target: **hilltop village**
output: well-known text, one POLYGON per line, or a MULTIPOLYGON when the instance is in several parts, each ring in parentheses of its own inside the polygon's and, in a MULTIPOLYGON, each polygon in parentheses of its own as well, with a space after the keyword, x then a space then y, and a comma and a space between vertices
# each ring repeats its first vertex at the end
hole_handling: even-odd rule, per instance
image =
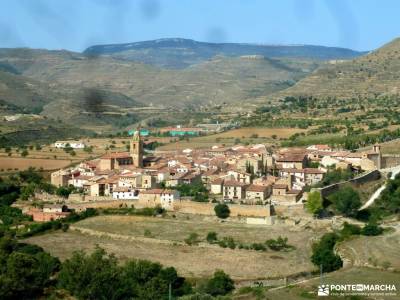
POLYGON ((306 148, 291 148, 272 151, 262 144, 243 146, 239 145, 231 147, 214 146, 209 149, 187 149, 180 151, 161 151, 146 155, 140 130, 136 130, 130 141, 129 152, 109 152, 96 159, 83 162, 76 166, 51 173, 51 184, 58 186, 73 186, 81 192, 69 196, 68 203, 89 203, 101 201, 131 201, 135 207, 153 207, 160 206, 166 210, 205 214, 213 214, 213 203, 224 202, 230 204, 234 211, 233 215, 266 218, 276 213, 299 212, 303 211, 307 188, 318 184, 329 170, 340 169, 360 173, 381 168, 382 158, 379 145, 375 145, 370 151, 356 153, 334 149, 326 145, 313 145, 306 148), (201 184, 208 190, 208 199, 200 199, 181 195, 177 187, 185 185, 193 186, 201 184))

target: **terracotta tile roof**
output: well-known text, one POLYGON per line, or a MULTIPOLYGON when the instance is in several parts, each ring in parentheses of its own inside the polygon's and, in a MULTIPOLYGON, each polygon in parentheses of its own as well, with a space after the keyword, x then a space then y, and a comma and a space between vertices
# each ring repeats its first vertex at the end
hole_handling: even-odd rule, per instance
POLYGON ((218 178, 216 179, 212 181, 211 180, 211 184, 221 184, 225 181, 224 180, 223 178, 218 178))
POLYGON ((197 177, 198 175, 199 174, 191 173, 186 173, 188 174, 184 174, 186 175, 181 178, 183 179, 193 179, 197 177))
POLYGON ((305 153, 285 153, 284 155, 280 156, 277 160, 277 162, 302 162, 304 159, 306 155, 305 153))
POLYGON ((243 187, 248 185, 248 184, 234 180, 229 180, 224 182, 224 186, 238 186, 243 187))
POLYGON ((322 170, 315 168, 305 168, 304 171, 304 173, 309 174, 325 174, 326 172, 322 170))
POLYGON ((273 187, 275 189, 287 189, 288 187, 288 185, 286 184, 274 184, 273 187))
POLYGON ((304 169, 288 168, 283 168, 279 170, 283 171, 281 172, 294 173, 304 173, 304 169))
POLYGON ((173 194, 177 192, 176 190, 168 189, 164 189, 162 192, 162 194, 173 194))
POLYGON ((88 180, 92 178, 93 176, 84 175, 80 175, 75 177, 72 179, 84 180, 88 180))
POLYGON ((338 152, 331 153, 330 156, 333 157, 345 157, 349 155, 351 153, 348 151, 336 151, 338 152))
POLYGON ((350 153, 345 157, 348 158, 362 158, 362 154, 360 153, 350 153))
POLYGON ((259 185, 255 185, 253 184, 249 186, 246 190, 246 191, 257 192, 265 192, 267 190, 268 186, 259 185))
POLYGON ((145 194, 162 194, 163 190, 164 189, 150 189, 148 190, 143 191, 140 193, 145 194))

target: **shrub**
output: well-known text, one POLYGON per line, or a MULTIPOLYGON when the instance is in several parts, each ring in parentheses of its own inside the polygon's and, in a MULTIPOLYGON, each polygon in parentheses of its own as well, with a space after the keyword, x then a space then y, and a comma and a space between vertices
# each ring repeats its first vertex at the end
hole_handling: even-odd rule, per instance
POLYGON ((184 240, 186 244, 191 245, 195 245, 199 243, 198 238, 199 237, 197 233, 191 233, 188 238, 187 238, 184 240))
POLYGON ((69 227, 69 224, 65 223, 63 223, 61 227, 62 231, 64 232, 68 231, 69 227))
POLYGON ((352 224, 345 222, 343 225, 343 227, 340 233, 341 233, 343 239, 350 237, 352 235, 358 235, 361 233, 361 229, 360 226, 352 224))
POLYGON ((227 247, 231 249, 235 249, 236 247, 236 243, 232 237, 224 237, 224 239, 223 239, 225 242, 227 247))
POLYGON ((373 223, 367 223, 361 230, 361 234, 367 236, 376 236, 382 234, 383 230, 383 228, 379 227, 377 224, 373 223))
POLYGON ((227 248, 227 245, 226 240, 220 240, 218 243, 219 246, 223 248, 227 248))
POLYGON ((258 251, 265 251, 267 250, 265 246, 263 245, 265 244, 259 243, 254 243, 250 246, 251 248, 252 249, 258 251))
POLYGON ((287 237, 284 238, 280 236, 275 240, 274 239, 270 239, 265 242, 270 249, 276 251, 287 250, 292 249, 295 247, 287 243, 288 239, 287 237))
POLYGON ((21 156, 24 157, 28 156, 29 153, 26 149, 21 152, 21 156))
POLYGON ((225 295, 234 290, 234 281, 225 273, 221 270, 217 270, 212 278, 208 280, 205 286, 205 292, 210 295, 215 296, 225 295))
POLYGON ((218 218, 224 219, 228 218, 230 214, 230 210, 228 206, 225 204, 217 204, 214 208, 214 210, 218 218))
POLYGON ((218 240, 217 233, 212 231, 213 232, 208 232, 207 236, 206 238, 207 242, 211 244, 216 242, 218 240))

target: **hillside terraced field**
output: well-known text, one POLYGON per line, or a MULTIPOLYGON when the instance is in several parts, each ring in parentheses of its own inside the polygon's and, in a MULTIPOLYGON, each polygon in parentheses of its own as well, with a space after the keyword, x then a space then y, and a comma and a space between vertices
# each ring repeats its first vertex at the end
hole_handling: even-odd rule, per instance
POLYGON ((393 268, 400 271, 400 230, 398 226, 393 232, 390 232, 383 235, 369 237, 363 236, 357 237, 340 245, 339 250, 347 258, 351 260, 352 264, 359 267, 363 266, 367 266, 383 268, 393 268))
POLYGON ((306 129, 294 128, 272 128, 250 127, 248 128, 243 128, 226 131, 221 133, 198 137, 190 138, 187 140, 183 140, 167 144, 158 148, 160 150, 178 150, 188 148, 207 148, 217 144, 224 144, 227 146, 233 146, 239 139, 242 144, 247 142, 251 144, 264 143, 273 143, 276 139, 287 138, 296 133, 306 132, 306 129))
POLYGON ((28 167, 33 167, 38 169, 42 168, 45 170, 52 170, 62 168, 67 166, 72 162, 69 160, 43 159, 36 159, 15 157, 0 157, 0 171, 23 170, 30 168, 28 167))
POLYGON ((198 277, 209 276, 217 269, 222 269, 236 279, 252 279, 272 277, 280 277, 304 271, 312 271, 314 268, 309 259, 311 251, 311 240, 318 234, 299 228, 291 228, 285 225, 267 226, 246 225, 237 223, 221 223, 215 220, 197 216, 169 218, 161 218, 130 216, 99 216, 76 223, 71 230, 65 233, 57 232, 29 238, 27 242, 36 244, 62 259, 68 258, 74 250, 92 250, 96 244, 110 252, 115 253, 117 257, 123 260, 130 258, 148 259, 169 266, 174 266, 183 275, 190 277, 198 277), (288 237, 290 244, 296 246, 296 250, 285 252, 277 252, 269 250, 265 252, 249 250, 223 248, 217 245, 210 245, 203 240, 209 231, 216 231, 219 237, 230 236, 241 242, 262 242, 270 238, 276 238, 280 235, 288 237), (195 232, 199 234, 200 244, 196 246, 188 246, 183 241, 189 234, 195 232), (273 267, 279 264, 279 268, 273 267))

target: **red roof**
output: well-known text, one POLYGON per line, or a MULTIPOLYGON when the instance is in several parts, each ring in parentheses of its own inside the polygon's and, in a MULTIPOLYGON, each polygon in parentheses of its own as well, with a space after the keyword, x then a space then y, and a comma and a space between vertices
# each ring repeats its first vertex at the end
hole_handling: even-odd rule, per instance
POLYGON ((284 155, 280 156, 277 160, 277 162, 302 162, 304 159, 306 155, 305 153, 285 153, 284 155))
POLYGON ((229 181, 225 181, 224 186, 240 186, 242 187, 248 185, 247 183, 246 185, 246 183, 233 180, 227 180, 229 181))
POLYGON ((224 180, 223 178, 218 178, 214 180, 210 183, 213 184, 221 184, 225 181, 224 180))
POLYGON ((253 184, 249 186, 246 190, 246 191, 257 192, 265 192, 267 190, 268 186, 256 185, 253 184))
POLYGON ((287 189, 288 187, 288 185, 284 184, 274 184, 273 187, 275 189, 287 189))

